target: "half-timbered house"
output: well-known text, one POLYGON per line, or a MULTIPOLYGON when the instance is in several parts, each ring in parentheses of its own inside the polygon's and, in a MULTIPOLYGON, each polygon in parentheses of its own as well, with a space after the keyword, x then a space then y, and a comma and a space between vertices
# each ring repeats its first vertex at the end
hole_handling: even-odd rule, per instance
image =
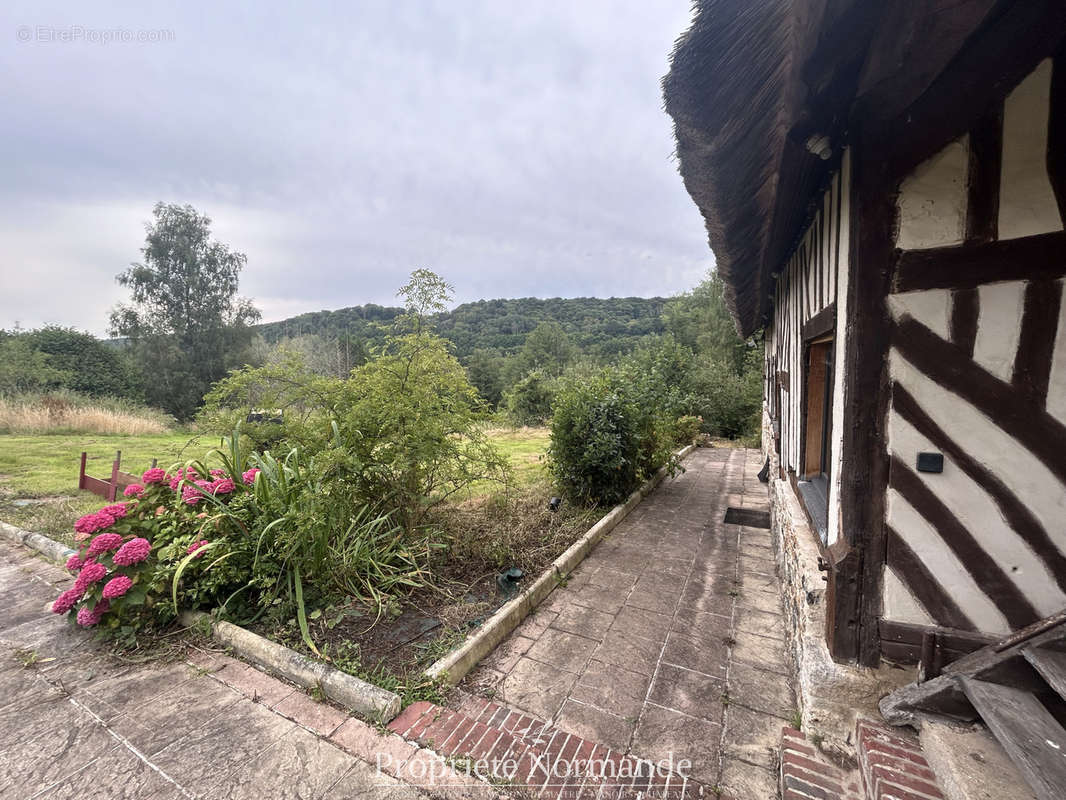
MULTIPOLYGON (((930 669, 1066 608, 1066 231, 1066 3, 1041 0, 699 0, 691 28, 679 39, 664 86, 667 112, 674 118, 681 175, 703 216, 738 329, 765 346, 764 444, 770 463, 772 514, 797 627, 811 622, 809 606, 819 607, 818 645, 835 662, 866 666, 926 660, 930 669), (816 553, 821 575, 812 575, 788 544, 816 553)), ((811 631, 797 630, 796 659, 814 659, 811 631)))

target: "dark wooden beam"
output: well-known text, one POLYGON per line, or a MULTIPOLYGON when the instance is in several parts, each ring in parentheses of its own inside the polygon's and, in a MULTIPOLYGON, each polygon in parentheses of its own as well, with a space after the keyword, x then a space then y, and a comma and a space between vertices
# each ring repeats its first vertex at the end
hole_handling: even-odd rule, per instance
POLYGON ((971 289, 987 283, 1016 280, 1057 279, 1066 275, 1066 232, 1061 231, 994 242, 918 250, 898 251, 892 291, 901 292, 935 289, 971 289))
POLYGON ((802 332, 803 339, 806 341, 832 333, 835 329, 836 315, 836 304, 832 303, 812 317, 803 325, 802 332))
POLYGON ((971 455, 942 429, 921 407, 912 395, 902 386, 895 384, 892 391, 893 411, 910 424, 937 449, 944 452, 964 474, 969 477, 988 494, 1007 523, 1027 544, 1046 566, 1060 588, 1066 592, 1066 557, 1027 504, 1017 497, 996 473, 971 455))
POLYGON ((963 631, 948 627, 922 625, 882 619, 879 624, 883 652, 886 658, 906 663, 918 663, 923 641, 931 632, 936 639, 936 645, 943 656, 942 666, 948 665, 962 657, 995 642, 995 638, 984 634, 963 631))
POLYGON ((885 555, 885 495, 888 479, 886 420, 890 394, 886 355, 892 326, 886 302, 891 286, 898 179, 889 172, 882 145, 866 135, 860 124, 853 130, 850 240, 854 244, 849 264, 847 333, 844 345, 843 398, 848 422, 842 433, 842 448, 849 467, 840 474, 839 502, 843 542, 831 549, 828 596, 833 602, 827 610, 827 638, 831 653, 836 660, 856 660, 863 665, 876 666, 880 657, 880 641, 877 625, 881 601, 881 576, 885 555))
POLYGON ((1062 296, 1062 284, 1058 281, 1042 279, 1030 281, 1026 286, 1023 315, 1014 365, 1012 383, 1019 394, 1031 403, 1041 407, 1045 405, 1048 391, 1062 296))
POLYGON ((908 587, 933 619, 939 624, 965 631, 976 631, 976 626, 933 576, 924 562, 892 527, 887 525, 887 561, 897 574, 911 577, 908 587))
MULTIPOLYGON (((926 521, 954 554, 964 568, 1007 620, 1012 629, 1021 628, 1040 618, 1040 614, 1000 565, 983 547, 973 534, 952 512, 929 486, 897 456, 892 456, 890 484, 926 521)), ((900 577, 914 592, 930 579, 903 571, 900 577)), ((952 624, 947 620, 936 618, 941 624, 952 624)), ((932 582, 938 585, 934 576, 932 582)))
POLYGON ((1060 47, 1054 58, 1051 85, 1047 159, 1048 174, 1054 192, 1061 217, 1066 221, 1066 47, 1060 47))
POLYGON ((969 243, 991 242, 997 238, 1002 154, 1002 104, 998 104, 993 111, 981 117, 970 132, 970 144, 966 238, 969 243))
POLYGON ((970 359, 963 351, 914 319, 905 316, 892 325, 891 340, 906 360, 943 389, 975 407, 995 424, 1041 461, 1047 469, 1061 481, 1066 482, 1066 428, 1040 405, 1029 402, 1017 392, 1011 384, 1001 380, 970 359))
POLYGON ((892 147, 886 155, 891 161, 889 172, 900 176, 909 174, 913 168, 936 153, 947 143, 965 134, 993 102, 1000 101, 1045 58, 1053 54, 1066 37, 1066 4, 1059 0, 1014 0, 1001 3, 1000 11, 991 13, 980 28, 967 40, 966 44, 919 97, 894 119, 881 125, 881 134, 892 147))

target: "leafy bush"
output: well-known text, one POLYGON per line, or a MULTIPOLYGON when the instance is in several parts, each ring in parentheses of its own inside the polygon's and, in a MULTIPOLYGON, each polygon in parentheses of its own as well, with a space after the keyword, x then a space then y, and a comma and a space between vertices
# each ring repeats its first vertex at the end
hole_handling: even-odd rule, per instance
POLYGON ((28 344, 37 351, 48 355, 50 366, 66 373, 69 377, 62 382, 63 388, 88 396, 126 398, 143 401, 142 380, 135 366, 122 350, 101 340, 90 334, 56 326, 47 326, 21 335, 28 344))
POLYGON ((445 340, 428 329, 428 315, 445 307, 451 287, 429 270, 415 270, 411 282, 401 289, 407 312, 394 320, 396 330, 385 338, 383 346, 344 380, 318 375, 307 368, 297 354, 263 367, 237 370, 214 386, 198 419, 207 430, 219 432, 231 428, 256 408, 281 411, 283 422, 246 425, 248 442, 254 449, 298 447, 303 454, 316 458, 331 487, 342 487, 363 502, 391 513, 410 539, 423 522, 428 511, 474 483, 485 480, 506 481, 509 476, 507 464, 492 445, 481 426, 485 406, 445 340))
POLYGON ((605 371, 597 379, 585 382, 567 381, 559 392, 553 411, 551 444, 549 450, 549 464, 552 474, 573 502, 606 505, 620 502, 641 482, 641 442, 637 409, 618 387, 609 372, 605 371))
POLYGON ((508 415, 513 424, 521 426, 526 425, 532 426, 541 425, 551 416, 551 407, 556 391, 556 381, 542 370, 537 369, 528 373, 512 387, 506 396, 508 415))
POLYGON ((345 382, 334 429, 338 447, 347 457, 336 465, 338 472, 351 480, 356 492, 365 499, 375 498, 392 510, 409 535, 420 527, 427 511, 474 483, 485 480, 505 481, 508 477, 507 461, 500 456, 480 425, 482 405, 475 389, 471 386, 461 365, 448 351, 445 341, 426 331, 390 338, 389 349, 353 372, 350 380, 345 382))
POLYGON ((753 435, 759 431, 762 402, 762 365, 760 355, 754 348, 746 355, 743 370, 739 373, 727 362, 712 360, 694 366, 688 381, 688 387, 692 396, 691 409, 703 418, 703 430, 712 435, 733 438, 753 435))
POLYGON ((70 373, 57 368, 53 363, 51 356, 34 348, 24 335, 13 335, 0 331, 0 395, 13 395, 59 389, 71 378, 70 373))
POLYGON ((240 425, 242 440, 247 446, 259 451, 280 446, 299 447, 306 453, 314 453, 326 447, 331 433, 329 424, 340 397, 342 381, 317 374, 306 365, 301 355, 293 350, 283 354, 277 361, 258 367, 247 366, 233 371, 214 385, 204 398, 204 404, 197 416, 197 423, 204 430, 222 435, 240 425), (250 417, 262 416, 261 421, 248 421, 250 417))
POLYGON ((703 422, 702 417, 690 415, 684 415, 678 419, 675 428, 675 442, 680 445, 687 445, 692 443, 700 433, 703 422))
POLYGON ((81 518, 75 525, 79 553, 66 566, 78 575, 73 588, 61 595, 52 608, 86 627, 100 625, 123 638, 132 638, 143 625, 172 620, 179 607, 215 609, 236 619, 249 619, 267 612, 287 614, 295 610, 309 648, 316 649, 307 632, 306 604, 339 594, 361 598, 382 607, 390 591, 419 583, 428 550, 405 540, 387 515, 376 514, 346 491, 339 491, 314 461, 293 450, 280 460, 267 453, 245 456, 236 430, 223 449, 208 454, 225 467, 208 471, 202 462, 144 472, 141 483, 126 488, 127 502, 113 504, 81 518))

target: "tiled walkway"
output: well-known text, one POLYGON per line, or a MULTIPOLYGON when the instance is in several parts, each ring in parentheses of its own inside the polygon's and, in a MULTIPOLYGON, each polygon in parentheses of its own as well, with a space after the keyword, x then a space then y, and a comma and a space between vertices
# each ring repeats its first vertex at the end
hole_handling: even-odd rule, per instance
POLYGON ((686 473, 663 484, 598 545, 565 586, 558 589, 468 678, 464 689, 548 722, 571 734, 644 759, 690 759, 692 780, 739 798, 776 797, 775 759, 782 729, 792 718, 794 699, 787 677, 778 581, 769 531, 723 523, 727 506, 767 510, 767 491, 755 476, 762 465, 758 451, 706 448, 695 451, 685 462, 686 473))
MULTIPOLYGON (((0 798, 118 798, 164 800, 171 798, 304 798, 414 800, 425 796, 412 786, 376 771, 370 762, 378 752, 406 747, 397 737, 381 737, 371 727, 252 668, 223 656, 197 656, 198 668, 181 661, 164 665, 122 663, 108 656, 88 634, 49 612, 49 605, 70 580, 64 572, 0 538, 0 762, 0 798)), ((422 752, 407 746, 405 756, 417 757, 422 752)))

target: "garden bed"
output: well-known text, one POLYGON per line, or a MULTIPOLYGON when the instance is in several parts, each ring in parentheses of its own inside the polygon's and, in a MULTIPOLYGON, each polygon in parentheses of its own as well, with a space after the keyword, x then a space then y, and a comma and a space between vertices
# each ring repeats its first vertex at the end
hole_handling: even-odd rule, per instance
MULTIPOLYGON (((406 701, 432 696, 437 687, 423 673, 432 663, 461 644, 465 637, 509 600, 497 585, 497 575, 513 566, 523 571, 515 590, 525 589, 595 522, 601 511, 563 506, 556 513, 547 509, 551 495, 547 484, 539 482, 520 491, 518 498, 507 504, 490 496, 473 498, 442 510, 434 520, 450 540, 450 546, 432 560, 426 584, 397 599, 380 617, 360 602, 338 603, 310 612, 309 632, 320 652, 336 667, 400 694, 406 701)), ((296 619, 274 622, 259 621, 249 627, 261 635, 309 655, 296 619)))

